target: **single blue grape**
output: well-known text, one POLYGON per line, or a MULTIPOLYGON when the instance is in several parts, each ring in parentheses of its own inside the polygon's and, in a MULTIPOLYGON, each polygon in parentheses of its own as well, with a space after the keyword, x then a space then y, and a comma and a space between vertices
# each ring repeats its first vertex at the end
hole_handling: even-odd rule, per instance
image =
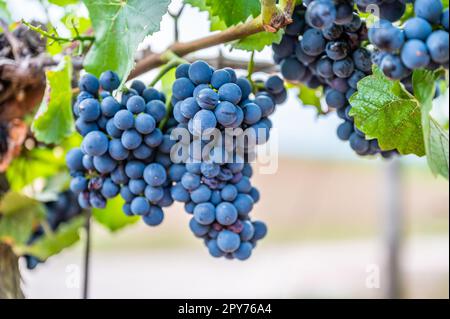
POLYGON ((256 104, 261 108, 262 114, 263 117, 267 117, 272 114, 275 110, 275 104, 271 98, 267 96, 263 95, 258 95, 255 99, 255 104, 256 104))
POLYGON ((284 78, 289 81, 294 82, 298 82, 304 75, 306 71, 306 67, 295 58, 291 57, 286 59, 281 62, 281 72, 284 78))
POLYGON ((239 247, 241 243, 240 236, 228 230, 224 230, 219 233, 217 240, 218 247, 224 252, 227 253, 232 253, 236 251, 239 247))
POLYGON ((407 20, 404 26, 404 32, 407 39, 416 39, 420 40, 425 41, 432 32, 432 27, 428 21, 422 18, 418 17, 414 17, 412 18, 407 20))
POLYGON ((84 171, 83 160, 84 154, 80 148, 74 148, 67 153, 66 158, 66 162, 68 167, 71 172, 82 171, 84 171))
POLYGON ((97 171, 102 174, 107 174, 112 172, 117 166, 117 162, 107 154, 103 154, 105 155, 98 156, 94 156, 93 160, 94 166, 97 171))
POLYGON ((156 121, 157 122, 161 122, 164 118, 166 115, 166 111, 165 104, 162 102, 158 100, 153 100, 149 102, 148 102, 146 106, 146 113, 152 116, 156 121))
POLYGON ((255 229, 253 240, 260 240, 264 238, 267 234, 267 227, 264 222, 257 221, 253 222, 253 223, 254 231, 255 229))
POLYGON ((143 140, 142 135, 134 129, 130 129, 123 132, 121 139, 121 141, 124 147, 129 150, 134 150, 138 148, 141 144, 143 140))
POLYGON ((150 115, 145 113, 140 113, 135 119, 135 127, 138 132, 144 135, 150 134, 151 133, 155 130, 156 126, 156 122, 154 118, 150 115))
POLYGON ((112 117, 119 111, 121 107, 120 103, 118 103, 114 97, 110 96, 109 96, 105 98, 104 98, 101 103, 101 108, 102 114, 108 117, 112 117))
POLYGON ((245 216, 249 214, 253 208, 254 203, 253 199, 250 195, 246 194, 239 194, 233 203, 236 208, 240 216, 245 216))
POLYGON ((100 116, 101 114, 101 110, 100 103, 95 99, 84 99, 79 105, 79 113, 80 119, 81 119, 86 122, 93 122, 97 120, 100 116))
POLYGON ((179 183, 171 187, 171 195, 174 200, 178 202, 183 202, 185 203, 190 202, 191 199, 190 196, 189 192, 185 189, 181 183, 179 183))
POLYGON ((316 0, 311 3, 307 8, 305 16, 306 22, 312 27, 318 29, 322 29, 330 27, 334 23, 336 19, 336 9, 332 1, 328 0, 316 0))
POLYGON ((225 70, 216 70, 218 71, 214 71, 214 72, 211 79, 211 84, 214 88, 218 89, 225 84, 230 83, 231 83, 231 77, 230 73, 225 70))
POLYGON ((169 168, 168 175, 171 181, 177 182, 181 181, 182 177, 186 172, 186 168, 184 164, 174 164, 169 168))
POLYGON ((404 65, 399 56, 391 54, 387 54, 383 59, 380 66, 381 69, 386 76, 391 78, 394 79, 401 79, 406 78, 409 74, 410 76, 411 71, 404 65))
POLYGON ((243 261, 244 261, 250 258, 252 253, 253 247, 253 245, 252 244, 248 242, 245 242, 241 244, 238 250, 233 253, 233 256, 237 259, 243 261))
POLYGON ((208 225, 212 224, 215 220, 216 216, 216 210, 214 206, 210 203, 201 203, 197 205, 196 205, 194 209, 194 217, 195 221, 201 225, 208 225))
POLYGON ((120 191, 120 187, 116 184, 115 184, 111 178, 107 178, 104 182, 101 191, 102 195, 106 198, 112 198, 116 197, 119 193, 120 191))
POLYGON ((184 63, 186 64, 183 64, 179 65, 176 69, 175 75, 177 79, 182 78, 188 78, 189 76, 189 72, 190 64, 184 63))
POLYGON ((305 53, 311 56, 317 56, 324 52, 326 45, 326 41, 322 34, 320 30, 312 29, 308 29, 303 35, 303 39, 302 37, 301 44, 302 48, 305 53))
POLYGON ((436 30, 429 36, 426 42, 431 57, 434 62, 443 64, 449 61, 449 33, 445 31, 441 30, 436 30))
POLYGON ((350 50, 349 46, 348 46, 347 42, 341 41, 331 41, 333 42, 328 42, 326 45, 325 51, 327 56, 328 57, 333 60, 340 60, 345 58, 350 50))
POLYGON ((352 133, 349 139, 351 148, 356 152, 361 155, 362 155, 366 154, 369 150, 370 144, 366 139, 360 136, 356 133, 352 133))
POLYGON ((199 176, 195 174, 187 172, 182 178, 181 183, 186 190, 191 191, 195 190, 196 189, 200 186, 201 182, 200 176, 199 176))
POLYGON ((89 170, 94 170, 95 168, 93 164, 93 157, 88 155, 84 155, 82 159, 82 162, 84 169, 89 170))
POLYGON ((189 119, 183 116, 183 115, 181 112, 181 106, 183 102, 184 101, 179 101, 181 102, 176 103, 173 108, 173 115, 175 119, 178 123, 182 123, 185 124, 189 122, 189 119))
POLYGON ((224 256, 224 252, 221 251, 217 243, 217 240, 209 240, 207 244, 208 250, 211 256, 217 258, 222 257, 224 256))
POLYGON ((333 61, 330 59, 326 57, 323 57, 319 60, 318 60, 315 66, 316 66, 316 70, 317 74, 324 78, 331 78, 334 76, 333 67, 333 61))
POLYGON ((200 187, 195 190, 191 192, 191 199, 194 203, 198 204, 200 203, 204 203, 209 201, 212 195, 212 193, 210 189, 205 185, 201 185, 200 187))
POLYGON ((145 181, 142 179, 131 179, 128 184, 128 187, 131 193, 132 193, 135 195, 141 195, 144 193, 147 186, 145 181))
POLYGON ((234 185, 228 184, 230 185, 226 185, 221 191, 221 198, 225 201, 232 202, 236 199, 238 195, 238 191, 236 187, 234 185))
POLYGON ((217 107, 215 111, 215 115, 217 119, 217 123, 218 122, 225 127, 227 127, 231 125, 236 120, 237 116, 237 107, 233 104, 229 102, 225 101, 220 103, 217 107))
POLYGON ((150 211, 150 204, 146 198, 144 197, 137 197, 131 201, 131 212, 136 215, 143 216, 147 215, 150 211))
POLYGON ((359 48, 353 52, 352 57, 356 68, 361 71, 368 74, 372 71, 372 67, 371 54, 367 49, 363 48, 359 48))
POLYGON ((202 61, 197 61, 190 65, 189 70, 189 72, 188 70, 190 80, 197 85, 200 84, 205 84, 210 83, 212 75, 212 71, 210 67, 206 62, 202 61))
POLYGON ((164 190, 162 187, 158 187, 146 186, 145 191, 145 197, 152 203, 156 203, 160 201, 164 196, 164 190))
POLYGON ((125 166, 125 172, 127 176, 131 179, 139 179, 143 177, 144 171, 146 167, 145 164, 140 161, 129 161, 125 166))
POLYGON ((70 187, 71 191, 77 194, 78 194, 87 190, 88 183, 85 177, 81 176, 76 176, 71 180, 70 187))
POLYGON ((255 229, 253 225, 250 221, 244 221, 242 230, 240 234, 240 237, 242 241, 249 241, 252 239, 253 239, 255 233, 255 229))
POLYGON ((112 92, 117 89, 119 88, 121 82, 120 79, 116 73, 112 71, 105 71, 100 75, 100 79, 99 82, 103 90, 110 92, 112 92))
POLYGON ((106 206, 106 199, 100 194, 96 192, 91 192, 89 196, 89 202, 92 207, 100 209, 104 209, 106 206))
POLYGON ((129 179, 125 172, 125 170, 124 166, 120 165, 111 173, 111 179, 115 184, 119 185, 123 185, 127 183, 128 183, 129 179))
POLYGON ((216 218, 218 222, 222 225, 227 226, 229 226, 233 224, 237 221, 238 217, 238 211, 234 205, 228 202, 224 202, 220 204, 219 204, 216 209, 216 218))
POLYGON ((138 80, 134 80, 131 85, 130 87, 136 91, 141 96, 146 88, 146 86, 142 81, 138 80))
POLYGON ((144 178, 148 185, 155 187, 161 186, 165 183, 167 179, 167 175, 166 170, 163 166, 157 163, 152 163, 145 168, 144 173, 144 178))
POLYGON ((440 22, 443 9, 443 6, 440 0, 416 0, 414 4, 414 11, 416 16, 425 19, 429 22, 433 24, 437 24, 440 22))
POLYGON ((112 139, 109 144, 109 153, 112 158, 118 161, 122 161, 128 158, 129 154, 129 150, 125 149, 120 139, 112 139))
POLYGON ((442 14, 441 19, 441 23, 446 30, 449 31, 449 8, 447 8, 442 14))
POLYGON ((242 92, 240 88, 237 84, 233 83, 227 83, 223 85, 222 85, 218 91, 219 96, 221 101, 227 101, 236 105, 237 104, 241 101, 242 97, 242 92))
POLYGON ((231 77, 231 81, 232 83, 236 83, 237 79, 237 77, 236 73, 232 68, 228 67, 227 67, 223 69, 229 73, 231 77))
POLYGON ((146 108, 146 103, 144 99, 140 96, 133 96, 129 98, 126 105, 128 110, 132 113, 134 114, 138 114, 144 112, 146 108))
POLYGON ((203 109, 209 110, 213 110, 219 102, 219 94, 217 93, 213 90, 209 88, 203 88, 198 94, 196 100, 199 106, 203 109))
POLYGON ((352 133, 354 132, 353 123, 346 121, 344 123, 340 124, 337 130, 337 134, 338 138, 344 141, 348 141, 352 133))
POLYGON ((160 129, 158 128, 156 128, 153 132, 145 136, 144 139, 145 144, 149 146, 150 147, 155 148, 157 147, 163 142, 164 136, 160 129))
POLYGON ((413 39, 407 41, 403 47, 401 51, 401 59, 404 65, 410 69, 416 69, 421 68, 427 66, 430 62, 430 56, 428 52, 426 44, 420 40, 413 39))
POLYGON ((133 113, 127 110, 120 110, 115 114, 114 119, 114 123, 116 127, 117 128, 124 131, 130 129, 134 126, 134 118, 133 113))
POLYGON ((104 154, 108 151, 109 142, 107 136, 103 133, 99 131, 94 131, 89 133, 88 133, 83 140, 82 145, 83 149, 86 153, 87 155, 94 156, 100 156, 104 154))
POLYGON ((380 27, 372 29, 374 34, 371 37, 371 42, 375 45, 381 50, 389 52, 393 52, 401 49, 405 41, 405 36, 403 30, 396 27, 391 24, 384 22, 380 22, 380 27))
POLYGON ((147 88, 143 91, 142 96, 147 103, 151 102, 152 101, 159 101, 160 97, 160 95, 159 91, 154 88, 147 88))
POLYGON ((243 77, 241 77, 237 79, 236 84, 238 85, 241 90, 242 96, 241 100, 243 100, 248 99, 253 90, 252 91, 252 86, 250 82, 247 78, 243 77))
POLYGON ((163 222, 164 218, 164 214, 161 208, 157 206, 151 206, 149 214, 143 217, 143 220, 147 225, 152 226, 157 226, 161 224, 163 222))
POLYGON ((347 100, 344 94, 336 90, 331 89, 326 92, 325 97, 326 102, 329 107, 339 109, 345 107, 347 104, 347 100))
POLYGON ((136 197, 130 190, 128 186, 122 186, 120 192, 121 197, 128 203, 131 203, 134 198, 136 197))
POLYGON ((86 74, 80 79, 79 83, 79 87, 81 91, 85 91, 95 96, 97 95, 100 87, 100 84, 98 80, 94 75, 90 74, 86 74))
POLYGON ((113 138, 121 138, 123 131, 117 128, 114 122, 114 118, 110 118, 106 124, 106 131, 109 136, 113 138))
POLYGON ((189 223, 189 226, 191 230, 195 236, 200 237, 204 236, 209 233, 210 228, 209 226, 200 224, 193 218, 192 218, 189 223))
POLYGON ((215 115, 212 111, 206 110, 199 110, 201 111, 197 112, 193 119, 193 129, 194 135, 200 136, 204 134, 208 134, 215 128, 217 124, 217 120, 215 115))
POLYGON ((249 125, 251 125, 257 123, 262 117, 262 111, 260 107, 257 104, 253 103, 249 103, 245 105, 244 112, 244 122, 249 125))
POLYGON ((187 98, 192 96, 195 88, 195 85, 187 78, 180 78, 176 80, 175 81, 173 85, 172 90, 174 97, 181 101, 187 98))
POLYGON ((195 115, 200 109, 200 107, 194 97, 190 97, 181 102, 180 109, 181 114, 186 118, 189 119, 193 118, 195 115))
POLYGON ((346 58, 338 61, 334 61, 333 66, 333 71, 336 76, 340 78, 347 78, 353 73, 354 69, 354 64, 352 59, 348 57, 346 58))

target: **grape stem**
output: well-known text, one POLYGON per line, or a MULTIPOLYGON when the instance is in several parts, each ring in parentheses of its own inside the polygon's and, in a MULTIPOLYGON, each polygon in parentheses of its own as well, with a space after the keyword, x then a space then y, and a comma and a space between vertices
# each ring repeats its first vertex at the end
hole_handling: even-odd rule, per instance
POLYGON ((180 64, 187 63, 187 61, 181 58, 169 50, 168 52, 164 53, 168 56, 164 58, 166 59, 170 59, 169 62, 162 66, 160 70, 156 76, 153 80, 149 85, 149 87, 154 87, 164 76, 166 74, 171 70, 174 68, 178 67, 180 64))
MULTIPOLYGON (((169 62, 165 55, 169 51, 181 57, 193 52, 218 45, 241 39, 252 35, 266 31, 267 27, 263 21, 263 13, 257 17, 248 21, 248 22, 231 27, 226 30, 208 36, 203 38, 188 42, 177 42, 172 45, 163 53, 154 53, 150 54, 137 63, 136 67, 131 73, 129 79, 134 78, 150 70, 169 62)), ((279 6, 280 10, 277 7, 277 12, 272 18, 270 22, 271 29, 274 33, 292 22, 291 17, 296 0, 287 0, 282 2, 284 4, 279 6)), ((262 2, 262 12, 268 9, 262 2)))
POLYGON ((166 125, 173 111, 173 106, 171 102, 171 98, 169 97, 167 97, 166 106, 166 115, 161 121, 159 127, 159 129, 163 132, 164 128, 166 125))
POLYGON ((64 38, 66 37, 60 37, 54 34, 52 34, 44 30, 40 27, 36 27, 22 19, 21 22, 31 30, 36 32, 43 36, 44 37, 53 40, 57 42, 64 42, 62 43, 81 41, 81 42, 85 41, 89 41, 91 42, 95 41, 95 37, 93 36, 84 36, 78 35, 74 37, 64 38))
POLYGON ((252 90, 255 91, 255 88, 254 83, 252 79, 252 76, 254 72, 255 64, 254 58, 255 56, 255 51, 252 51, 250 59, 248 65, 248 73, 247 78, 249 81, 252 87, 252 90))

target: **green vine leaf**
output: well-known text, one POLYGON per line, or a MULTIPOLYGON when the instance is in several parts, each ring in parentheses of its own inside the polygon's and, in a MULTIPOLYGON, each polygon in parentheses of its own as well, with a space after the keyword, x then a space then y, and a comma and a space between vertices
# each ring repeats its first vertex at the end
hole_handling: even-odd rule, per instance
POLYGON ((42 261, 44 261, 50 257, 59 253, 64 249, 70 247, 80 240, 80 231, 86 223, 86 216, 80 216, 73 219, 69 222, 60 225, 60 226, 56 232, 51 234, 47 234, 29 246, 19 246, 14 249, 18 255, 30 255, 35 257, 42 261))
POLYGON ((134 65, 134 56, 139 44, 143 41, 146 36, 150 35, 159 30, 162 17, 167 11, 170 0, 82 0, 88 9, 89 13, 95 33, 96 41, 88 53, 84 62, 85 67, 87 71, 97 76, 106 70, 110 70, 114 71, 125 81, 134 65))
POLYGON ((124 200, 120 197, 116 197, 115 199, 109 200, 105 209, 93 209, 92 212, 94 219, 99 223, 108 229, 113 232, 117 231, 129 225, 136 223, 139 219, 139 217, 129 217, 124 214, 122 210, 123 203, 125 204, 124 200))
POLYGON ((211 12, 213 16, 219 17, 228 27, 234 25, 244 22, 250 17, 255 17, 259 15, 261 11, 261 5, 259 0, 206 0, 206 4, 211 8, 211 12))
POLYGON ((267 32, 263 32, 252 35, 243 39, 239 40, 232 44, 232 48, 239 49, 251 52, 254 51, 262 51, 265 47, 273 44, 274 43, 278 44, 281 42, 284 32, 282 29, 277 32, 273 33, 267 32))
POLYGON ((71 106, 72 102, 72 90, 71 86, 72 74, 72 64, 69 56, 65 56, 59 65, 54 69, 46 71, 47 83, 46 93, 41 105, 36 114, 31 128, 35 136, 38 140, 48 144, 59 143, 73 132, 73 119, 71 106))
POLYGON ((384 76, 384 75, 378 68, 374 67, 373 74, 361 80, 358 85, 358 92, 352 96, 350 101, 352 108, 350 115, 354 117, 356 126, 366 134, 369 139, 377 138, 382 149, 386 150, 397 149, 402 155, 411 154, 415 154, 419 156, 425 155, 425 149, 423 137, 420 106, 418 101, 406 91, 399 81, 392 81, 384 76))
POLYGON ((0 203, 0 242, 6 242, 13 245, 18 245, 25 244, 28 240, 32 233, 34 223, 42 219, 45 214, 45 208, 42 203, 39 202, 24 195, 14 192, 8 192, 2 199, 0 203))
POLYGON ((421 105, 422 113, 422 121, 424 141, 426 150, 428 164, 433 174, 442 176, 447 179, 449 178, 449 132, 443 128, 440 123, 434 119, 431 113, 433 106, 433 100, 436 88, 435 84, 442 74, 440 71, 434 72, 426 70, 416 70, 413 74, 413 81, 414 93, 421 105))

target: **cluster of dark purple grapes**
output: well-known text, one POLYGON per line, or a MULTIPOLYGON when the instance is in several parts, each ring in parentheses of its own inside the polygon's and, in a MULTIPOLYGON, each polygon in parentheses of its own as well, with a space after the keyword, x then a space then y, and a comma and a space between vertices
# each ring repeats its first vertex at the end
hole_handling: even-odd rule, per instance
MULTIPOLYGON (((76 196, 71 192, 67 191, 60 194, 59 195, 57 200, 53 202, 49 202, 45 204, 46 210, 46 222, 52 231, 57 231, 61 224, 65 223, 82 214, 82 210, 78 203, 76 196)), ((39 226, 33 233, 28 242, 29 245, 31 245, 44 236, 45 232, 43 227, 39 226)), ((27 255, 25 257, 27 268, 31 270, 36 268, 38 264, 44 262, 33 256, 27 255)))
POLYGON ((173 99, 174 117, 178 123, 178 128, 184 128, 189 134, 188 154, 185 160, 184 170, 180 169, 177 176, 170 175, 175 182, 171 190, 173 200, 185 203, 186 212, 193 215, 189 226, 196 237, 203 238, 211 256, 245 260, 249 258, 257 242, 266 235, 267 229, 264 223, 250 220, 250 214, 255 203, 259 202, 259 191, 252 186, 250 179, 253 173, 252 168, 248 161, 251 154, 256 146, 268 140, 272 124, 268 117, 275 111, 276 105, 285 101, 288 96, 283 82, 278 76, 270 77, 265 83, 264 89, 253 95, 253 85, 245 78, 237 78, 236 73, 231 68, 216 70, 203 61, 197 61, 192 64, 183 64, 176 69, 176 80, 173 86, 173 99), (224 143, 228 129, 238 129, 239 135, 249 131, 255 140, 253 144, 235 138, 232 143, 224 143), (210 137, 218 137, 217 144, 210 137))
MULTIPOLYGON (((448 69, 449 57, 449 12, 447 8, 444 12, 443 6, 440 0, 416 0, 414 3, 414 9, 415 17, 408 18, 401 27, 391 23, 400 19, 401 15, 399 14, 387 20, 382 19, 372 26, 369 30, 369 37, 370 41, 377 49, 373 57, 373 62, 377 64, 387 77, 397 80, 402 80, 408 90, 412 91, 411 78, 413 70, 423 68, 433 70, 443 67, 448 69)), ((379 0, 365 0, 366 3, 378 4, 379 0)))
POLYGON ((119 101, 111 94, 120 86, 120 80, 114 72, 108 71, 102 74, 99 79, 89 73, 82 77, 79 84, 80 92, 74 105, 74 114, 76 118, 76 128, 83 137, 82 147, 71 150, 67 155, 66 161, 73 178, 70 187, 73 192, 78 195, 78 202, 82 208, 105 208, 108 199, 121 195, 126 202, 123 208, 125 214, 142 216, 144 222, 151 226, 159 225, 165 217, 161 208, 169 206, 173 203, 170 193, 170 181, 166 173, 171 163, 167 160, 171 145, 170 138, 164 135, 158 125, 166 118, 165 95, 152 88, 148 88, 140 81, 134 81, 129 89, 124 90, 119 101))
POLYGON ((314 89, 322 86, 325 90, 325 100, 329 108, 336 109, 338 116, 345 121, 339 127, 337 133, 339 138, 350 143, 351 148, 359 155, 373 155, 380 154, 385 157, 391 156, 396 151, 384 151, 380 149, 377 140, 367 140, 365 134, 357 129, 349 113, 351 109, 349 102, 350 97, 356 92, 358 82, 372 72, 371 52, 362 45, 368 38, 366 23, 354 12, 352 0, 333 1, 329 0, 305 1, 302 5, 296 7, 293 17, 293 23, 286 27, 286 32, 280 44, 273 44, 274 58, 275 62, 280 64, 283 77, 290 82, 300 82, 314 89))

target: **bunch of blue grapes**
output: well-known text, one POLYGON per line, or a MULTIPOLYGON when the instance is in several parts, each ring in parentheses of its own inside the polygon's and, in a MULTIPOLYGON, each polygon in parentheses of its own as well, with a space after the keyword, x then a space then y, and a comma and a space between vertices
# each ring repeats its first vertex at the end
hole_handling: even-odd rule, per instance
POLYGON ((173 114, 179 128, 185 128, 189 135, 188 146, 189 151, 183 163, 171 167, 169 174, 174 183, 170 192, 174 200, 185 204, 185 211, 193 216, 190 222, 190 228, 196 237, 203 239, 211 255, 218 258, 223 257, 230 259, 245 260, 249 258, 257 242, 266 236, 267 228, 263 222, 251 220, 250 213, 260 197, 258 190, 252 186, 250 179, 253 173, 252 168, 248 161, 256 146, 264 143, 268 140, 272 126, 269 116, 274 113, 276 106, 286 100, 287 94, 283 80, 276 76, 270 77, 257 92, 253 92, 253 84, 246 78, 238 78, 234 70, 229 68, 216 70, 203 61, 197 61, 192 64, 183 64, 176 69, 176 80, 173 85, 173 114), (228 129, 234 129, 240 132, 253 132, 254 144, 235 140, 231 144, 223 143, 228 129), (211 134, 221 142, 216 144, 209 139, 211 134), (207 145, 212 147, 207 151, 207 145))
MULTIPOLYGON (((382 19, 372 26, 369 30, 369 41, 378 49, 374 55, 373 60, 380 68, 387 77, 397 80, 403 80, 408 89, 412 88, 406 84, 410 82, 412 71, 423 68, 433 70, 443 67, 448 69, 449 57, 449 9, 444 10, 441 0, 417 0, 413 3, 415 16, 409 18, 400 25, 391 23, 399 20, 403 15, 404 11, 399 10, 395 11, 391 10, 393 15, 390 19, 382 19)), ((365 0, 361 2, 374 3, 380 2, 375 0, 365 0)))
POLYGON ((338 127, 337 134, 341 140, 348 141, 352 149, 359 155, 373 155, 380 154, 384 157, 389 157, 397 152, 393 150, 381 150, 376 139, 368 140, 364 134, 354 124, 354 120, 349 114, 352 107, 349 102, 350 98, 357 90, 357 85, 360 80, 371 74, 372 70, 371 52, 363 45, 368 39, 368 31, 365 23, 354 10, 354 2, 350 0, 335 1, 327 0, 316 0, 312 1, 304 1, 302 5, 296 7, 293 16, 293 23, 287 26, 285 34, 281 42, 273 45, 274 61, 281 66, 281 73, 286 80, 296 83, 302 83, 313 89, 323 86, 325 94, 325 100, 329 108, 336 110, 337 114, 344 122, 338 127))
POLYGON ((153 88, 148 88, 140 81, 134 81, 131 87, 122 92, 120 100, 111 94, 120 87, 120 80, 114 72, 106 71, 97 79, 94 75, 87 74, 81 78, 79 85, 80 91, 73 109, 76 119, 76 129, 84 137, 80 148, 75 148, 68 153, 66 159, 72 178, 70 188, 78 197, 79 205, 83 208, 105 208, 108 199, 121 195, 126 202, 123 207, 124 214, 142 216, 145 223, 151 226, 159 225, 164 217, 162 207, 170 206, 173 202, 170 196, 170 181, 167 177, 167 161, 160 160, 166 155, 167 138, 159 126, 166 119, 165 96, 153 88))
MULTIPOLYGON (((58 195, 58 199, 56 201, 45 203, 46 213, 46 223, 52 231, 57 231, 61 224, 65 223, 82 214, 82 210, 78 203, 76 196, 69 190, 58 195)), ((31 245, 41 238, 45 235, 44 227, 41 224, 33 233, 28 241, 28 245, 31 245)), ((25 257, 27 268, 31 270, 36 268, 39 264, 44 262, 33 256, 27 255, 25 257)))

